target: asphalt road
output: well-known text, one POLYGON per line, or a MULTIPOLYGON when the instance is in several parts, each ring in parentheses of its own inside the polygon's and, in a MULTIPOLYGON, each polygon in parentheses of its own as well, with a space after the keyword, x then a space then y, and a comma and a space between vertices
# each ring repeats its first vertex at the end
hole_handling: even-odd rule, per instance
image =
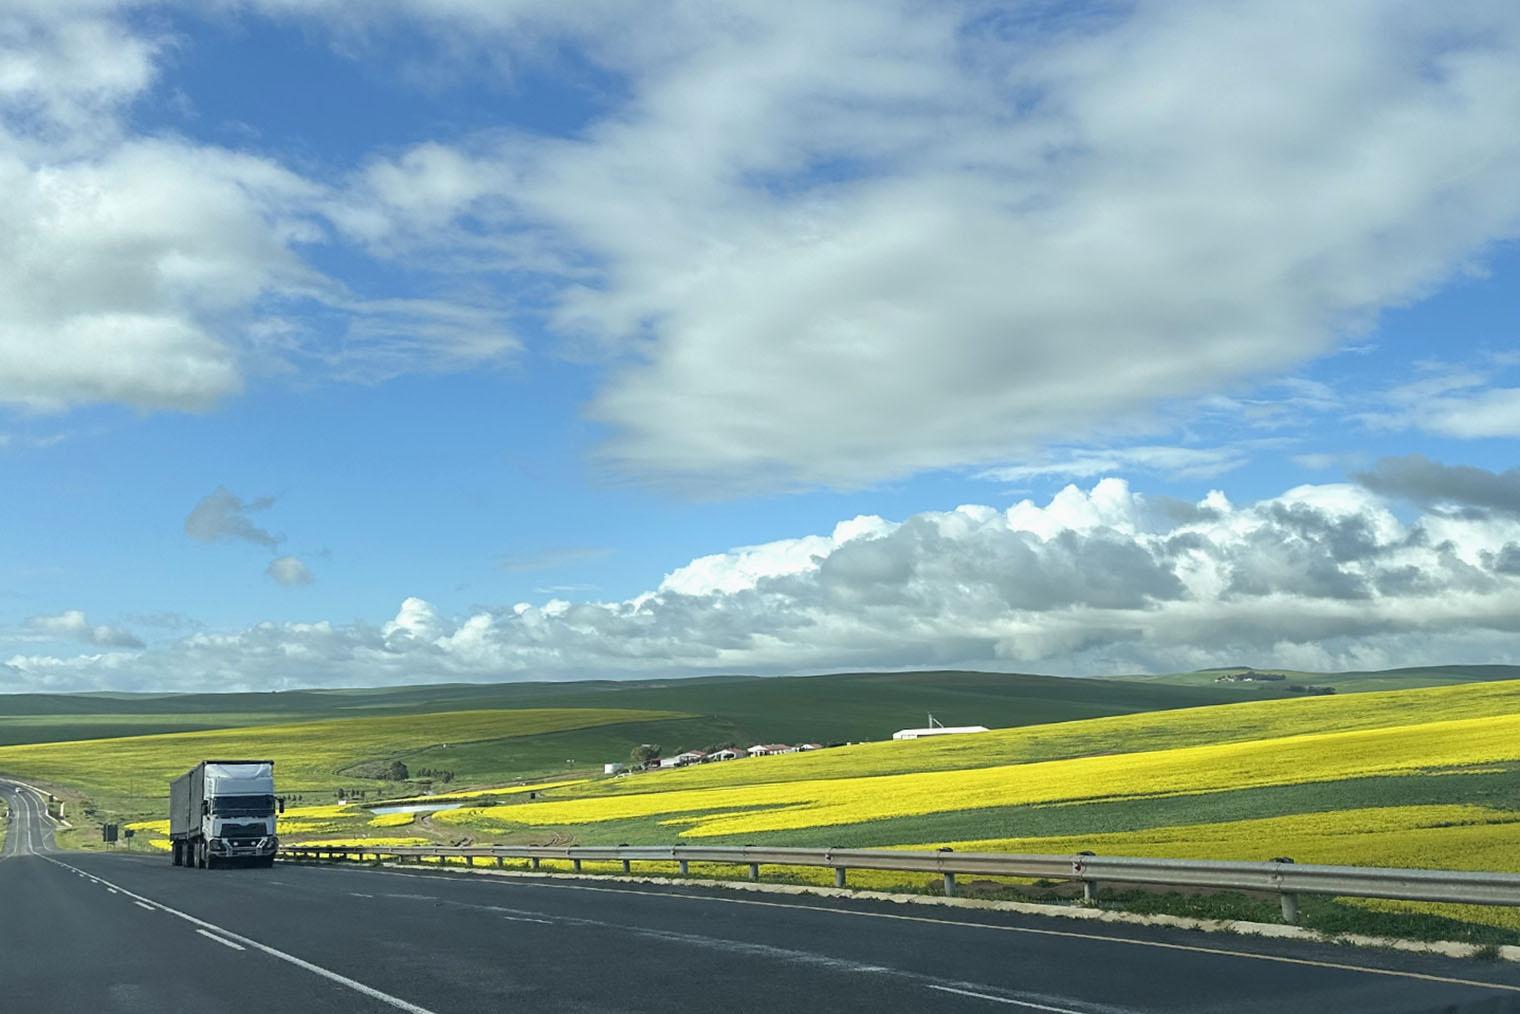
POLYGON ((1510 965, 993 913, 587 880, 547 880, 282 864, 271 870, 202 870, 173 867, 165 856, 55 852, 40 802, 0 782, 15 816, 0 865, 0 1011, 11 1012, 249 1010, 471 1014, 475 1012, 895 1011, 1200 1012, 1520 1012, 1520 967, 1510 965))

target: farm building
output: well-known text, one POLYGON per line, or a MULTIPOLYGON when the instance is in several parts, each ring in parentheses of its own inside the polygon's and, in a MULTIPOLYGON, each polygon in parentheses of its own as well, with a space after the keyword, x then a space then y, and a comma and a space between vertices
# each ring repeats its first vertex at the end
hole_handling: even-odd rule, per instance
POLYGON ((981 726, 968 726, 950 727, 935 725, 922 728, 905 729, 894 732, 892 738, 896 740, 912 740, 936 736, 978 733, 989 731, 987 727, 981 726))

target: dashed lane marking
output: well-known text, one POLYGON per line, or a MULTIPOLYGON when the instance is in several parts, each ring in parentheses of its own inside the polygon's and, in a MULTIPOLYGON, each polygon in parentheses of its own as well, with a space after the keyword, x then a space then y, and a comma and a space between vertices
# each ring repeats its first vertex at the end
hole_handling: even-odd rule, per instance
POLYGON ((1086 1014, 1081 1011, 1014 999, 997 995, 950 987, 930 984, 926 988, 942 992, 991 1001, 1024 1008, 1060 1014, 1086 1014))
MULTIPOLYGON (((1326 969, 1516 993, 1520 993, 1520 985, 1387 968, 1198 945, 1149 940, 1106 934, 1017 926, 813 905, 802 905, 753 899, 722 897, 712 895, 642 891, 626 888, 511 878, 495 878, 481 877, 481 882, 506 889, 528 888, 633 895, 649 898, 741 905, 945 926, 1088 941, 1326 969)), ((340 870, 347 874, 391 876, 436 881, 451 874, 422 874, 385 870, 340 870)))
POLYGON ((239 951, 243 951, 247 949, 242 945, 203 929, 197 929, 196 932, 208 939, 232 949, 239 951))
MULTIPOLYGON (((211 931, 228 940, 233 941, 315 974, 408 1014, 435 1014, 435 1012, 278 949, 173 908, 156 903, 159 910, 202 929, 211 931)), ((42 856, 45 860, 59 867, 81 873, 103 886, 114 887, 146 908, 151 899, 147 899, 117 884, 112 883, 49 856, 42 856)))

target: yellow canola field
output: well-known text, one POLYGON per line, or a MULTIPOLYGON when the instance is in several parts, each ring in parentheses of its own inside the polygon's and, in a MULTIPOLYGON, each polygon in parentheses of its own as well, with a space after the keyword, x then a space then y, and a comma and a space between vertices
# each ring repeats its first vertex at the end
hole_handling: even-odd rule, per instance
POLYGON ((411 825, 415 819, 415 814, 409 813, 391 813, 376 815, 369 822, 370 826, 381 828, 391 828, 411 825))
MULTIPOLYGON (((1520 872, 1520 812, 1467 805, 1424 805, 1418 806, 1368 808, 1080 836, 986 839, 953 843, 956 850, 1062 854, 1087 849, 1108 855, 1259 861, 1284 854, 1301 863, 1419 868, 1443 868, 1520 872)), ((1520 929, 1520 911, 1498 906, 1448 905, 1356 899, 1352 904, 1384 911, 1423 912, 1483 924, 1520 929)))
MULTIPOLYGON (((315 833, 342 829, 344 820, 366 815, 366 811, 352 805, 317 805, 313 806, 290 807, 277 818, 277 832, 281 835, 315 833)), ((140 832, 167 835, 169 831, 169 821, 165 819, 133 822, 125 826, 140 832)))
POLYGON ((1264 786, 1319 782, 1520 759, 1520 714, 1400 727, 1294 736, 1275 739, 962 770, 815 780, 573 799, 456 811, 459 819, 506 825, 551 826, 662 816, 683 825, 682 837, 729 835, 818 827, 987 807, 1181 795, 1264 786))
POLYGON ((752 784, 974 768, 1120 753, 1245 742, 1334 731, 1343 732, 1520 714, 1520 679, 1434 688, 1261 701, 1126 715, 996 730, 986 733, 909 741, 888 741, 795 754, 706 764, 613 781, 596 781, 572 791, 572 795, 632 795, 649 791, 651 779, 658 779, 661 790, 731 787, 752 784))
MULTIPOLYGON (((1058 854, 1088 849, 1100 854, 1256 861, 1287 855, 1297 862, 1390 867, 1447 868, 1520 872, 1520 812, 1457 803, 1407 806, 1360 808, 1206 824, 1179 825, 1133 831, 1065 836, 983 839, 950 843, 958 851, 1017 852, 1058 854)), ((943 843, 935 843, 914 848, 934 848, 943 843)))

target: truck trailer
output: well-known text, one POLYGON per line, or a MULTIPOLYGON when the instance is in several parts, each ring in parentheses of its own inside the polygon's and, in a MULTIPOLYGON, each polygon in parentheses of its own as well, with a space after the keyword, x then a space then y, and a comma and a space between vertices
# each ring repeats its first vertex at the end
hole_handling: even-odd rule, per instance
POLYGON ((207 869, 234 864, 272 866, 278 846, 276 814, 284 810, 284 801, 275 795, 273 761, 205 760, 170 783, 170 840, 173 865, 207 869))

